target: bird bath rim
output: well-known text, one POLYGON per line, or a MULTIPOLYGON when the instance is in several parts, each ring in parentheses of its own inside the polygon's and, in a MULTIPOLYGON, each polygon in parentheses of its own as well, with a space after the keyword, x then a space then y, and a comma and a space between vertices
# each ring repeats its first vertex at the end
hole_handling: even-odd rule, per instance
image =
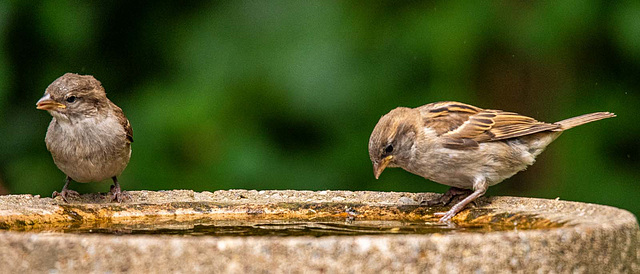
MULTIPOLYGON (((579 270, 585 267, 589 270, 632 272, 640 271, 639 261, 640 255, 640 234, 635 216, 627 211, 608 206, 556 200, 509 197, 485 197, 480 200, 477 210, 489 210, 495 214, 524 212, 564 225, 555 228, 478 233, 379 235, 311 237, 275 237, 271 236, 223 237, 184 237, 153 235, 130 235, 126 236, 2 231, 0 239, 0 262, 10 270, 109 271, 182 271, 193 270, 216 271, 371 271, 423 271, 427 269, 446 271, 490 271, 509 269, 515 271, 545 269, 558 272, 579 270)), ((169 191, 131 191, 132 203, 113 204, 96 194, 86 194, 68 204, 58 199, 44 198, 28 195, 10 195, 0 197, 0 224, 36 225, 40 222, 77 222, 74 217, 88 222, 91 218, 136 219, 150 212, 172 218, 202 214, 221 218, 246 215, 261 215, 282 218, 315 214, 312 207, 290 207, 297 203, 346 205, 359 204, 362 208, 412 206, 422 198, 431 199, 440 194, 360 191, 278 191, 228 190, 212 192, 195 192, 188 190, 169 191), (35 220, 28 216, 39 216, 35 220)), ((492 220, 472 215, 473 210, 467 210, 453 220, 457 222, 492 220)), ((348 211, 332 209, 337 216, 350 216, 348 211)), ((360 214, 375 214, 364 210, 360 214)))

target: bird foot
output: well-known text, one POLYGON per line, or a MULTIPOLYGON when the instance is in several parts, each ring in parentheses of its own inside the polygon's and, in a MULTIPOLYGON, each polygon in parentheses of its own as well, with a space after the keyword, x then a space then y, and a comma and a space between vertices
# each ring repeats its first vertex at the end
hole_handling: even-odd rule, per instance
MULTIPOLYGON (((434 213, 434 217, 441 217, 439 222, 444 223, 449 223, 452 218, 461 211, 470 203, 471 203, 486 192, 486 188, 479 188, 465 198, 461 201, 457 202, 454 206, 451 207, 449 211, 445 212, 434 213)), ((458 190, 453 190, 456 191, 458 190)))
POLYGON ((119 203, 121 203, 123 201, 129 200, 132 198, 130 194, 124 191, 123 191, 118 187, 114 185, 112 185, 110 189, 109 195, 111 196, 112 201, 116 201, 119 203))
POLYGON ((472 190, 453 187, 451 187, 447 192, 443 194, 439 197, 431 200, 424 200, 419 203, 424 204, 431 207, 434 206, 445 206, 451 203, 451 201, 460 199, 467 196, 473 192, 472 190))
POLYGON ((446 212, 440 212, 434 213, 434 216, 437 217, 441 217, 439 220, 440 223, 449 223, 454 216, 459 212, 451 208, 451 210, 450 210, 446 212))
POLYGON ((62 197, 63 200, 68 203, 67 197, 70 196, 79 196, 79 193, 76 191, 68 189, 64 189, 60 192, 54 191, 52 194, 52 198, 58 197, 58 196, 62 197))

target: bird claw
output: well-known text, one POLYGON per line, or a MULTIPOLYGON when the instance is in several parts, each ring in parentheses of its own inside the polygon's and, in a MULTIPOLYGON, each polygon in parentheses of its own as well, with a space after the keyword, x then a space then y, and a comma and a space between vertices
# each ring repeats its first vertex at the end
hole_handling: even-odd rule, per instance
POLYGON ((453 209, 446 212, 440 212, 434 213, 434 216, 437 217, 441 217, 439 220, 440 223, 449 223, 451 220, 457 213, 453 209))
POLYGON ((68 189, 64 189, 60 192, 54 191, 52 194, 52 198, 58 197, 58 196, 62 197, 63 200, 68 203, 67 197, 70 196, 79 196, 79 193, 76 191, 68 189))
POLYGON ((132 197, 127 192, 121 191, 122 192, 114 193, 110 193, 110 194, 112 201, 117 201, 115 202, 121 203, 122 201, 130 199, 132 197))
POLYGON ((122 201, 131 199, 131 195, 123 190, 122 192, 120 188, 115 186, 116 185, 112 185, 109 193, 112 200, 112 201, 116 201, 119 203, 123 202, 122 201))

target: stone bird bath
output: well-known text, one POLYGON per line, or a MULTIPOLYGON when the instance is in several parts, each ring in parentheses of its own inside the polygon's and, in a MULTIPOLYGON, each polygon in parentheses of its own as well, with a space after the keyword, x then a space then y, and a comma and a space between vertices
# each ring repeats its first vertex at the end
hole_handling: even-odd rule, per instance
POLYGON ((419 200, 437 197, 432 193, 352 192, 346 191, 271 191, 237 190, 207 192, 177 191, 130 191, 131 199, 121 204, 111 203, 99 194, 88 194, 73 198, 67 204, 60 200, 27 195, 0 195, 0 263, 3 272, 185 272, 303 272, 307 273, 334 272, 469 272, 482 273, 509 272, 640 273, 640 234, 636 217, 627 211, 607 206, 555 200, 507 197, 481 198, 476 206, 464 211, 453 219, 454 225, 437 224, 432 214, 436 209, 417 206, 419 200))

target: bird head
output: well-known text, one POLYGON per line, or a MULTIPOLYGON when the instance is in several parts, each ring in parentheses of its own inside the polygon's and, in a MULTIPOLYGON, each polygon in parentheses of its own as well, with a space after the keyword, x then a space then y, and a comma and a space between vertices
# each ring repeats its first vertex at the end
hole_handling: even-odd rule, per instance
POLYGON ((369 155, 373 165, 374 176, 377 180, 386 167, 406 167, 414 153, 414 147, 420 126, 421 120, 419 111, 414 109, 399 107, 381 117, 371 134, 368 147, 369 155))
POLYGON ((89 117, 97 115, 99 110, 107 106, 106 94, 100 82, 90 75, 80 75, 71 73, 67 73, 57 79, 48 86, 42 98, 38 100, 36 105, 38 109, 49 111, 54 117, 66 119, 71 119, 82 116, 89 117))

